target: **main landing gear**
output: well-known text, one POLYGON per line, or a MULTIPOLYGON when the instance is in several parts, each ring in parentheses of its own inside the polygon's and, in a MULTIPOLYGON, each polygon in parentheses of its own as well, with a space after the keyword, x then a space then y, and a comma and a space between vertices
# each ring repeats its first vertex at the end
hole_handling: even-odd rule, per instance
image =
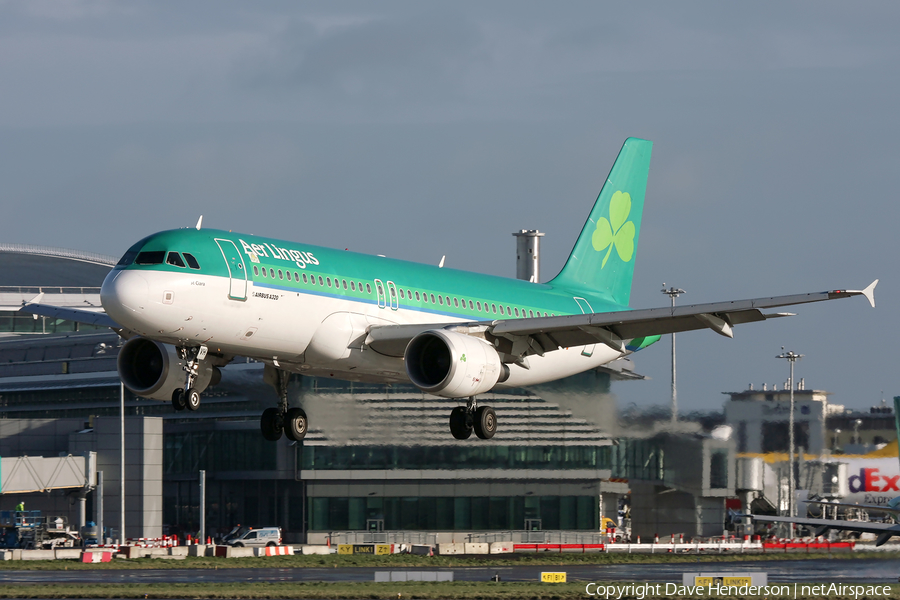
POLYGON ((196 411, 200 405, 200 393, 197 389, 193 387, 197 377, 200 362, 207 356, 208 350, 207 346, 203 345, 198 347, 178 347, 177 350, 179 356, 184 362, 182 369, 186 372, 186 381, 183 389, 176 389, 172 395, 172 405, 177 412, 187 408, 192 411, 196 411))
POLYGON ((308 432, 308 418, 304 410, 298 407, 288 408, 288 394, 287 390, 290 377, 288 373, 279 369, 275 371, 277 379, 276 386, 279 396, 278 408, 273 407, 265 409, 261 417, 260 426, 263 437, 269 441, 278 441, 283 434, 290 440, 300 442, 308 432))
POLYGON ((491 439, 497 431, 497 419, 494 410, 488 406, 478 406, 475 396, 468 398, 467 406, 457 406, 451 411, 449 423, 451 433, 455 439, 462 440, 468 439, 474 430, 477 437, 481 439, 491 439))

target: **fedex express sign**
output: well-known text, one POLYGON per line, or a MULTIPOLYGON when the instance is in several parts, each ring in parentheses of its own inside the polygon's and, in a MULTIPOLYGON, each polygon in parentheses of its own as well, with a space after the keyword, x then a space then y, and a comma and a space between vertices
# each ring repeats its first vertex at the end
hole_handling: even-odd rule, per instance
POLYGON ((893 491, 900 495, 900 474, 883 474, 879 472, 879 468, 860 468, 857 474, 849 476, 849 488, 851 493, 872 492, 888 492, 893 491))

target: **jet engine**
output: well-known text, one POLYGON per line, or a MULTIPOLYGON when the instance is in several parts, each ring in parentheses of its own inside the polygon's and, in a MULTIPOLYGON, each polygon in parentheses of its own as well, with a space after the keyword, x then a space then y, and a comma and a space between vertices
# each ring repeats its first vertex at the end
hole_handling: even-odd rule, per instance
POLYGON ((510 370, 504 365, 495 349, 482 339, 446 330, 429 330, 419 334, 410 341, 404 355, 407 374, 412 383, 424 392, 448 398, 463 398, 487 392, 499 382, 506 380, 510 370))
MULTIPOLYGON (((118 354, 117 365, 119 375, 126 388, 138 396, 159 400, 171 400, 174 390, 184 388, 186 373, 183 368, 184 362, 179 356, 174 346, 161 343, 141 337, 135 337, 126 342, 118 354)), ((206 359, 200 362, 194 388, 201 392, 209 386, 218 383, 221 378, 221 372, 206 359)))

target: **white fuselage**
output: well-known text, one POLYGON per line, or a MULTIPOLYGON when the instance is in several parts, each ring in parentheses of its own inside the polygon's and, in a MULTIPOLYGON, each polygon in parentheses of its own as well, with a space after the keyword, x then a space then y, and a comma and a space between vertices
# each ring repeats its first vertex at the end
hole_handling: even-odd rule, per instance
MULTIPOLYGON (((365 345, 368 328, 374 325, 462 322, 461 318, 364 301, 328 296, 310 290, 290 291, 247 281, 246 299, 236 300, 229 297, 230 280, 226 277, 157 271, 118 270, 112 272, 103 285, 100 297, 107 314, 120 325, 144 337, 168 344, 193 346, 204 344, 213 352, 228 356, 244 356, 270 363, 290 371, 357 381, 408 382, 403 359, 381 355, 365 345)), ((529 356, 520 364, 510 364, 510 378, 496 387, 515 387, 546 382, 585 371, 619 358, 624 355, 603 344, 558 349, 541 356, 529 356)))

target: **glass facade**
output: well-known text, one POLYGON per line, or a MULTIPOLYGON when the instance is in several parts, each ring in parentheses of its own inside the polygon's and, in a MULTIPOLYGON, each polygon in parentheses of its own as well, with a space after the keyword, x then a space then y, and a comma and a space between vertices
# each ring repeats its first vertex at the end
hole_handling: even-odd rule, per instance
POLYGON ((368 519, 383 519, 385 530, 449 531, 514 530, 524 529, 526 519, 541 519, 543 529, 581 530, 598 530, 599 500, 594 496, 520 496, 516 497, 365 497, 361 498, 321 497, 308 499, 309 530, 317 531, 365 530, 368 519))
POLYGON ((165 475, 196 475, 199 469, 214 472, 241 471, 264 471, 276 469, 276 460, 277 446, 264 440, 257 429, 250 430, 230 430, 169 433, 165 435, 164 442, 163 462, 165 475))
POLYGON ((612 446, 478 446, 447 445, 443 446, 345 446, 341 447, 303 446, 301 464, 303 470, 384 470, 405 469, 428 470, 491 469, 530 469, 565 470, 586 469, 611 469, 612 446))

